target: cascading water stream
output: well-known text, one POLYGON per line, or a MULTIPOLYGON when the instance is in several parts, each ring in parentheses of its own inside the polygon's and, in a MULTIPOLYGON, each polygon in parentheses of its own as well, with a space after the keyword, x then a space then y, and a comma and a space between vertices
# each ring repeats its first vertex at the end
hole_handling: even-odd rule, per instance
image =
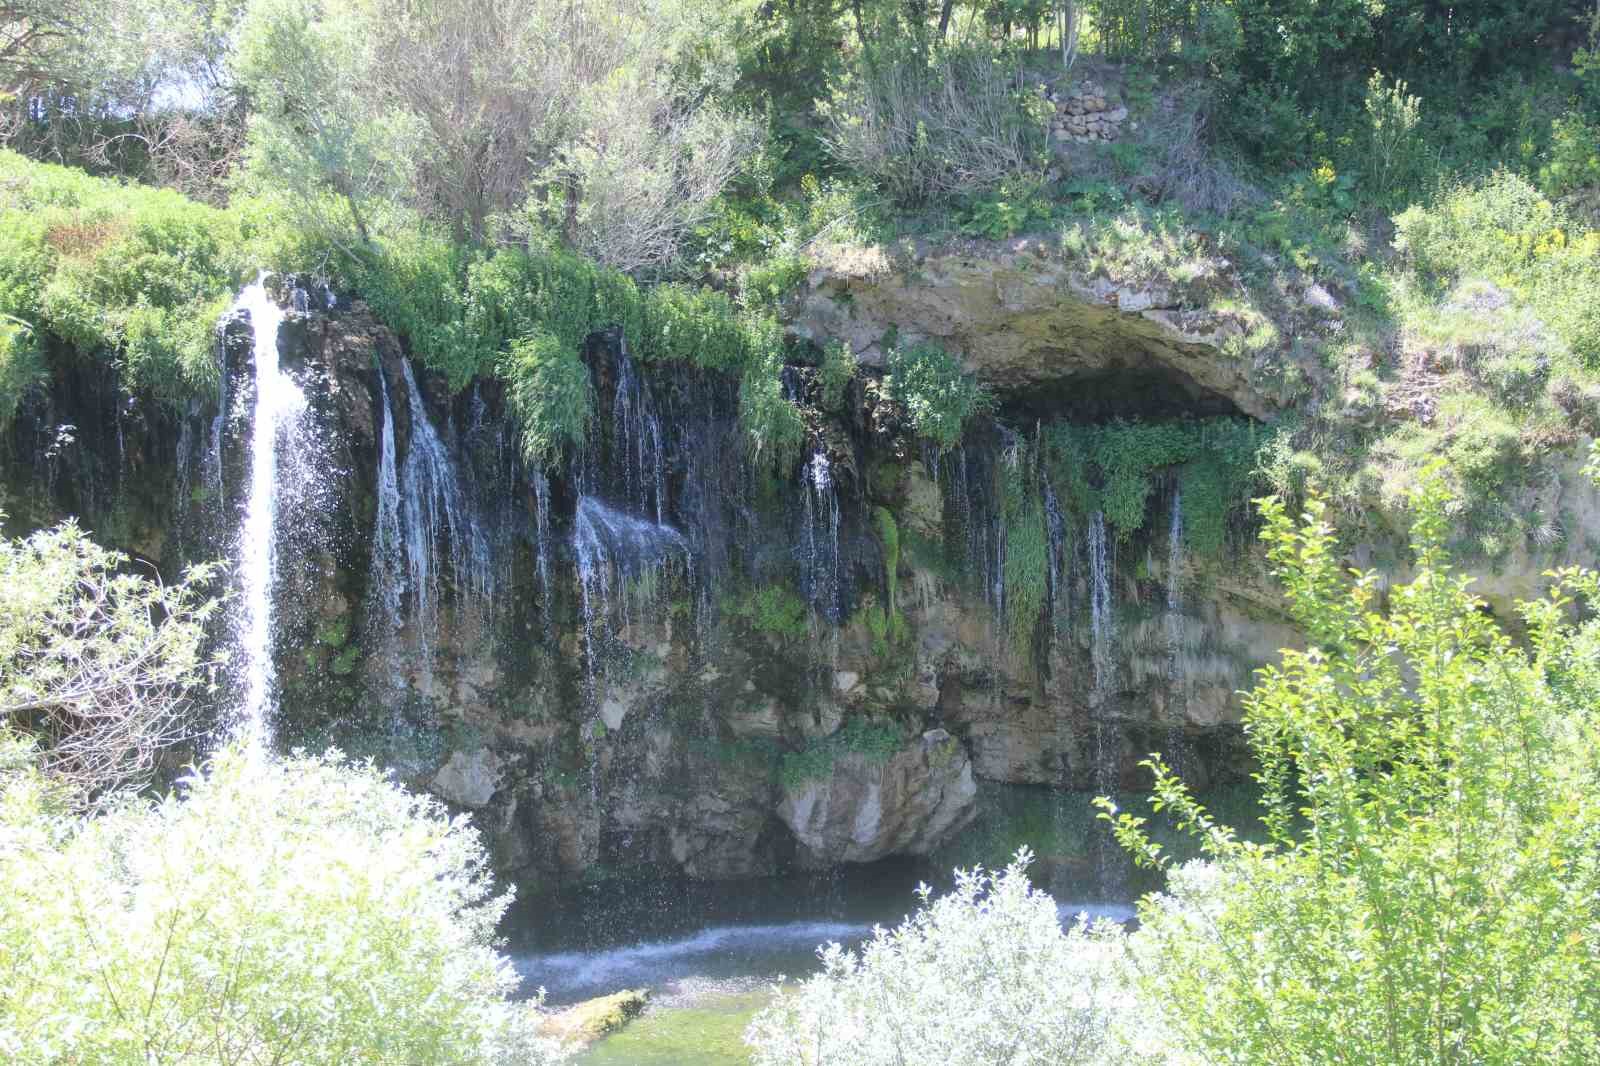
POLYGON ((481 621, 488 614, 495 586, 495 562, 489 541, 448 448, 432 424, 408 362, 399 361, 410 430, 404 458, 398 456, 394 415, 386 376, 380 366, 377 373, 383 415, 377 483, 378 494, 373 533, 370 608, 382 622, 387 641, 402 628, 408 616, 413 622, 417 666, 425 678, 431 676, 434 636, 439 630, 439 606, 448 582, 465 616, 481 621))
POLYGON ((592 696, 597 696, 606 650, 613 641, 613 614, 619 626, 631 618, 629 587, 653 584, 674 560, 689 565, 689 544, 679 532, 668 526, 636 518, 609 507, 591 496, 578 501, 574 522, 574 546, 584 621, 588 678, 592 696))
MULTIPOLYGON (((1086 538, 1090 583, 1091 658, 1093 680, 1090 698, 1091 727, 1093 736, 1095 790, 1102 795, 1110 795, 1119 784, 1110 726, 1106 720, 1107 706, 1114 681, 1114 658, 1115 622, 1112 583, 1113 561, 1103 512, 1095 511, 1090 519, 1086 538)), ((1107 832, 1095 832, 1093 844, 1097 889, 1101 892, 1119 892, 1122 886, 1115 845, 1107 832)))
POLYGON ((1090 702, 1091 709, 1097 715, 1109 694, 1114 666, 1112 654, 1115 624, 1111 585, 1111 565, 1104 514, 1096 510, 1090 518, 1086 539, 1090 582, 1091 657, 1093 679, 1090 702))
POLYGON ((284 316, 259 279, 241 293, 234 308, 249 315, 254 336, 253 345, 255 400, 251 432, 251 465, 244 519, 239 538, 239 567, 243 612, 240 639, 244 665, 244 696, 236 733, 251 748, 264 748, 269 736, 269 719, 275 698, 275 672, 272 659, 273 591, 277 563, 276 526, 278 507, 278 447, 307 408, 306 395, 279 366, 278 332, 284 316))
MULTIPOLYGON (((1184 529, 1181 484, 1174 484, 1168 535, 1168 548, 1164 626, 1168 654, 1167 675, 1168 691, 1183 703, 1187 702, 1185 674, 1181 657, 1183 636, 1183 606, 1181 577, 1184 529)), ((1166 742, 1168 764, 1181 774, 1189 760, 1188 741, 1174 711, 1181 710, 1181 706, 1167 709, 1171 722, 1166 742)))
POLYGON ((805 465, 803 477, 804 555, 802 562, 802 591, 818 615, 834 625, 839 621, 842 609, 840 604, 841 582, 839 539, 840 523, 840 503, 828 456, 819 448, 805 465))

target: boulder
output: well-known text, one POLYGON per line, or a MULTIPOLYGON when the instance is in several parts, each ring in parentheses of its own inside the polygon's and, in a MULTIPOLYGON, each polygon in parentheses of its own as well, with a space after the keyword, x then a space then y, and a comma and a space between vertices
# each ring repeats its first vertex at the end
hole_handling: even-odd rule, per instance
POLYGON ((829 777, 786 787, 777 814, 798 840, 802 859, 813 865, 871 862, 894 854, 925 855, 971 819, 976 811, 976 786, 966 749, 946 731, 935 728, 880 764, 861 753, 843 753, 835 760, 829 777))

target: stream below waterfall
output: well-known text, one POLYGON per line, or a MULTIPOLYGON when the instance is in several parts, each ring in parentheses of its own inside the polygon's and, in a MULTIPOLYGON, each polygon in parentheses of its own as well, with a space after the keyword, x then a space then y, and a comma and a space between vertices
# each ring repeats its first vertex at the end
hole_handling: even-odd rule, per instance
MULTIPOLYGON (((504 922, 508 949, 529 994, 543 986, 547 1005, 555 1009, 625 989, 649 989, 652 1003, 642 1017, 587 1049, 577 1060, 587 1066, 670 1066, 742 1064, 749 1061, 741 1036, 751 1017, 770 1001, 774 984, 805 978, 817 970, 817 947, 832 940, 852 947, 870 936, 874 925, 895 926, 916 907, 916 886, 924 881, 939 891, 949 887, 951 860, 958 855, 969 865, 970 849, 924 860, 895 860, 819 873, 718 883, 674 879, 604 883, 520 902, 504 922)), ((1133 917, 1132 898, 1103 898, 1086 878, 1077 884, 1049 879, 1064 923, 1083 912, 1127 922, 1133 917)), ((1080 794, 1067 801, 1088 808, 1088 797, 1080 794)))

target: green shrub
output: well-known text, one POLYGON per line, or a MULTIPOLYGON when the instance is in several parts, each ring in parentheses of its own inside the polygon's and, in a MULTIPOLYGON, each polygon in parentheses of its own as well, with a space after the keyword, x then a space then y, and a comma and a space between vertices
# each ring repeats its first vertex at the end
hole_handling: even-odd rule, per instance
POLYGON ((860 754, 870 765, 883 765, 902 749, 905 738, 900 728, 891 722, 852 718, 830 736, 813 741, 800 751, 784 753, 780 761, 780 781, 788 788, 800 788, 810 781, 825 780, 831 777, 837 758, 845 754, 860 754))
POLYGON ((837 161, 877 183, 895 200, 908 206, 999 190, 1005 182, 1038 183, 1043 177, 1048 120, 1054 109, 1033 86, 1016 58, 980 39, 972 38, 928 51, 907 34, 895 32, 873 41, 858 68, 841 77, 819 109, 831 127, 825 143, 837 161))
POLYGON ((585 444, 592 405, 592 387, 588 368, 575 349, 548 333, 539 332, 517 340, 512 344, 502 371, 508 382, 508 402, 521 428, 523 453, 531 464, 550 466, 562 453, 581 450, 585 444))
POLYGON ((1557 118, 1552 124, 1551 140, 1538 176, 1540 190, 1548 196, 1561 197, 1582 189, 1600 186, 1600 125, 1589 121, 1584 114, 1574 111, 1557 118))
POLYGON ((1439 297, 1464 280, 1480 279, 1493 283, 1532 311, 1569 345, 1574 355, 1591 367, 1600 367, 1600 309, 1591 296, 1600 286, 1600 232, 1584 231, 1562 207, 1545 198, 1522 177, 1501 172, 1477 186, 1458 188, 1433 205, 1412 207, 1396 218, 1396 246, 1427 290, 1439 297))
POLYGON ((724 616, 741 619, 757 632, 789 641, 805 640, 810 634, 809 613, 806 604, 789 586, 782 584, 769 584, 753 590, 740 597, 724 597, 721 606, 724 616))
POLYGON ((42 335, 55 335, 84 356, 114 366, 123 389, 176 405, 216 385, 215 323, 244 277, 243 244, 235 219, 213 208, 186 200, 175 192, 114 183, 62 167, 30 162, 10 152, 0 152, 0 322, 10 322, 0 359, 0 414, 14 410, 21 389, 41 376, 42 335))
POLYGON ((819 370, 820 404, 823 409, 830 412, 841 412, 845 399, 846 391, 858 368, 856 354, 842 341, 835 341, 824 347, 819 370))
POLYGON ((947 448, 958 444, 967 420, 992 408, 993 400, 987 388, 966 373, 958 359, 935 345, 923 343, 904 348, 893 348, 888 355, 888 384, 891 397, 905 407, 911 424, 917 434, 947 448))
MULTIPOLYGON (((1573 621, 1574 598, 1593 602, 1600 580, 1592 572, 1564 571, 1547 599, 1520 607, 1529 644, 1514 645, 1469 593, 1444 552, 1452 501, 1435 475, 1414 496, 1415 577, 1378 603, 1376 574, 1347 578, 1323 501, 1313 496, 1300 523, 1276 500, 1264 506, 1268 554, 1311 651, 1285 650, 1281 665, 1264 670, 1245 702, 1246 733, 1258 762, 1267 844, 1247 844, 1211 817, 1157 758, 1156 809, 1169 809, 1196 836, 1213 866, 1175 876, 1168 895, 1145 899, 1134 947, 1147 1003, 1160 1003, 1189 1052, 1202 1059, 1278 1066, 1324 1060, 1336 1045, 1347 1062, 1567 1064, 1600 1056, 1600 960, 1593 937, 1600 926, 1600 806, 1595 790, 1597 738, 1592 708, 1600 695, 1600 625, 1573 621)), ((1135 817, 1117 818, 1118 836, 1141 862, 1163 861, 1135 817)))
POLYGON ((1115 924, 1062 926, 1055 899, 1031 886, 1024 872, 1030 857, 1025 848, 1008 869, 992 876, 981 869, 958 872, 954 890, 936 899, 924 885, 916 912, 893 930, 879 927, 859 949, 847 950, 835 942, 821 948, 822 971, 779 997, 752 1021, 746 1036, 758 1066, 809 1066, 845 1062, 860 1066, 897 1066, 938 1063, 950 1066, 996 1066, 1003 1063, 1049 1063, 1058 1066, 1139 1065, 1151 1061, 1131 1046, 1132 1019, 1120 964, 1120 937, 1115 924))
POLYGON ((289 1062, 338 1066, 354 1061, 401 1061, 420 1064, 540 1064, 557 1057, 533 1032, 538 1015, 507 997, 519 982, 510 961, 496 951, 496 927, 510 896, 495 896, 477 832, 433 801, 410 795, 374 767, 347 764, 336 756, 277 760, 229 748, 184 782, 180 792, 161 801, 132 803, 97 819, 62 817, 43 778, 24 769, 0 775, 0 947, 12 979, 0 1001, 0 1046, 14 1063, 90 1062, 145 1065, 153 1056, 193 1062, 289 1062))
POLYGON ((883 553, 888 603, 888 608, 891 612, 897 609, 898 601, 898 571, 900 555, 899 529, 893 514, 887 507, 879 506, 872 509, 873 521, 883 553))
POLYGON ((25 321, 0 318, 0 429, 9 424, 22 400, 28 391, 47 379, 47 371, 42 358, 35 329, 25 321))

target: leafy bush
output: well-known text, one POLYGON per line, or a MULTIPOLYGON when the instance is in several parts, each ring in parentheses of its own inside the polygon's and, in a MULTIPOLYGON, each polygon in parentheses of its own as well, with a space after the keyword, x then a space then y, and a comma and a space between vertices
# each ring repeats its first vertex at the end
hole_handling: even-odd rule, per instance
POLYGON ((117 184, 62 167, 30 162, 10 152, 0 152, 0 349, 0 415, 10 416, 22 391, 43 375, 40 356, 44 334, 60 337, 84 356, 116 366, 124 389, 178 404, 199 390, 215 386, 217 371, 213 356, 215 323, 243 279, 241 234, 228 215, 169 191, 117 184))
POLYGON ((721 604, 722 614, 743 620, 758 632, 791 641, 804 640, 809 634, 809 613, 805 603, 788 585, 772 584, 760 587, 741 597, 727 597, 721 604))
POLYGON ((987 388, 966 373, 958 359, 935 345, 924 343, 890 350, 887 358, 889 391, 892 398, 905 406, 911 424, 917 433, 943 447, 951 447, 958 443, 967 420, 992 408, 993 400, 987 388))
POLYGON ((1539 169, 1539 188, 1548 196, 1561 197, 1582 189, 1600 186, 1600 125, 1589 121, 1581 112, 1572 111, 1552 122, 1551 143, 1546 154, 1546 161, 1539 169))
POLYGON ((1219 419, 1161 422, 1115 421, 1088 426, 1059 423, 1046 427, 1041 441, 1044 465, 1064 512, 1082 519, 1099 510, 1124 539, 1145 526, 1147 503, 1161 472, 1175 470, 1184 498, 1184 537, 1191 549, 1209 553, 1221 549, 1229 517, 1248 505, 1258 455, 1270 446, 1270 436, 1241 419, 1219 419))
POLYGON ((1050 104, 1028 84, 1018 62, 980 40, 939 47, 932 56, 901 36, 872 46, 859 68, 834 86, 831 99, 821 107, 832 129, 826 144, 840 162, 876 182, 900 203, 912 205, 997 190, 1007 179, 1038 184, 1043 176, 1050 104))
POLYGON ((212 680, 221 660, 206 653, 207 626, 220 604, 202 596, 213 569, 198 566, 173 586, 126 570, 127 557, 96 546, 75 524, 69 523, 20 539, 0 538, 0 585, 6 589, 6 610, 0 613, 0 730, 27 734, 40 744, 35 759, 57 785, 70 786, 73 803, 105 802, 120 789, 144 785, 156 763, 171 747, 197 735, 193 697, 212 680))
POLYGON ((592 402, 592 388, 589 371, 575 349, 563 344, 550 333, 540 332, 513 342, 504 366, 509 386, 507 398, 521 428, 523 454, 530 463, 542 467, 552 465, 563 452, 579 452, 586 442, 592 402))
POLYGON ((825 346, 819 370, 820 404, 823 409, 832 412, 840 412, 845 399, 846 391, 858 368, 856 355, 847 345, 838 340, 825 346))
POLYGON ((1443 294, 1462 280, 1482 279, 1502 288, 1540 317, 1590 367, 1600 366, 1600 312, 1591 296, 1600 285, 1600 232, 1582 230, 1562 207, 1545 198, 1525 178, 1502 172, 1476 186, 1460 187, 1429 207, 1415 206, 1396 217, 1396 245, 1420 280, 1432 293, 1443 294))
POLYGON ((1022 1063, 1080 1066, 1153 1062, 1127 1042, 1120 1020, 1132 1005, 1129 991, 1121 979, 1119 927, 1081 922, 1063 931, 1054 900, 1031 886, 1025 872, 1030 856, 1024 849, 1014 863, 996 875, 980 869, 958 872, 954 890, 937 898, 924 886, 918 911, 895 929, 878 928, 858 951, 827 943, 819 952, 823 969, 754 1018, 746 1034, 756 1066, 868 1066, 937 1063, 953 1066, 999 1066, 1022 1063))
POLYGON ((27 769, 8 772, 0 799, 0 946, 10 977, 0 997, 0 1046, 9 1062, 42 1064, 64 1062, 282 1062, 343 1066, 353 1061, 537 1066, 556 1057, 534 1034, 535 1013, 506 998, 518 983, 510 962, 494 949, 495 928, 509 897, 494 895, 476 832, 433 801, 409 794, 372 767, 301 755, 280 763, 253 752, 226 749, 164 801, 132 804, 93 820, 70 820, 57 813, 44 780, 27 769))
MULTIPOLYGON (((1207 813, 1158 759, 1155 803, 1193 832, 1216 867, 1175 877, 1168 894, 1141 905, 1140 986, 1148 1002, 1164 1004, 1177 1033, 1202 1060, 1281 1064, 1323 1061, 1334 1046, 1350 1063, 1591 1063, 1600 1053, 1600 801, 1595 796, 1597 732, 1592 709, 1600 695, 1600 624, 1573 620, 1575 600, 1594 602, 1600 575, 1563 571, 1546 599, 1520 607, 1529 645, 1514 645, 1470 594, 1444 551, 1451 500, 1436 475, 1414 496, 1415 577, 1378 604, 1378 574, 1346 578, 1323 500, 1313 496, 1300 523, 1276 500, 1263 505, 1269 556, 1309 650, 1287 650, 1245 699, 1245 727, 1260 768, 1267 844, 1246 844, 1207 813)), ((1118 836, 1140 861, 1165 861, 1133 816, 1118 817, 1118 836)))
POLYGON ((779 763, 780 780, 787 787, 800 787, 809 781, 831 778, 837 758, 846 754, 860 755, 873 765, 886 764, 902 747, 905 739, 900 729, 891 722, 858 718, 851 719, 830 736, 815 740, 799 751, 784 752, 779 763))

